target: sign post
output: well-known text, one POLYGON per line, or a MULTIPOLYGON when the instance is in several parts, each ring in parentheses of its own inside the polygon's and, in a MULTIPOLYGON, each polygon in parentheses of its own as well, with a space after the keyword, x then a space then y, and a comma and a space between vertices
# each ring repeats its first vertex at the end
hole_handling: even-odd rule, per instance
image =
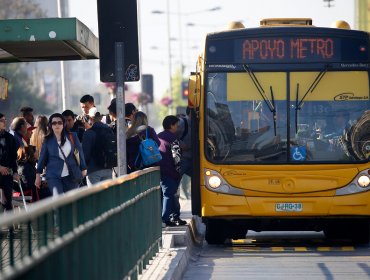
POLYGON ((115 42, 115 72, 117 88, 116 98, 117 114, 117 139, 118 151, 117 155, 118 167, 118 177, 128 173, 127 172, 126 146, 125 120, 125 109, 124 102, 125 98, 124 91, 124 74, 123 76, 124 68, 124 46, 123 42, 115 42))
POLYGON ((118 173, 121 176, 127 173, 126 144, 125 100, 124 91, 124 82, 138 81, 140 77, 139 66, 138 30, 137 17, 137 0, 97 0, 98 15, 99 37, 100 67, 100 80, 103 82, 116 82, 117 130, 118 173))

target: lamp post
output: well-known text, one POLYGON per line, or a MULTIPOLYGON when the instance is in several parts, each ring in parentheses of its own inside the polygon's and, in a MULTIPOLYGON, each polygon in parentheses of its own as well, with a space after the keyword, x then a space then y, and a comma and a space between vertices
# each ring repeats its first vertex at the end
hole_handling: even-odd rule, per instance
MULTIPOLYGON (((167 26, 168 44, 168 59, 169 77, 169 96, 173 101, 172 76, 172 67, 171 56, 172 58, 171 49, 171 41, 170 22, 169 4, 169 0, 167 0, 166 5, 167 3, 167 26)), ((171 104, 169 106, 169 114, 172 114, 172 108, 173 106, 172 101, 171 104)))
MULTIPOLYGON (((180 1, 178 1, 177 12, 174 13, 170 12, 169 0, 167 1, 166 11, 158 10, 153 10, 152 13, 158 15, 166 14, 167 18, 167 26, 168 48, 168 57, 169 79, 169 95, 171 99, 173 99, 172 78, 172 59, 171 40, 170 19, 170 15, 174 15, 178 16, 179 39, 180 57, 181 77, 183 74, 184 69, 183 56, 182 33, 182 20, 181 20, 183 16, 188 16, 201 13, 212 12, 218 11, 222 9, 219 5, 211 8, 195 11, 185 13, 181 12, 180 1)), ((172 113, 173 104, 169 108, 169 112, 172 113)))
MULTIPOLYGON (((191 63, 191 56, 195 53, 190 53, 190 50, 194 51, 192 50, 198 49, 198 46, 193 46, 195 45, 190 46, 188 41, 187 39, 189 36, 189 28, 200 27, 206 32, 215 31, 220 29, 220 25, 210 24, 202 24, 191 22, 187 22, 185 25, 186 29, 185 36, 186 36, 187 48, 188 50, 186 59, 187 61, 187 63, 185 64, 190 65, 191 63)), ((197 32, 197 35, 199 35, 202 33, 197 32)))

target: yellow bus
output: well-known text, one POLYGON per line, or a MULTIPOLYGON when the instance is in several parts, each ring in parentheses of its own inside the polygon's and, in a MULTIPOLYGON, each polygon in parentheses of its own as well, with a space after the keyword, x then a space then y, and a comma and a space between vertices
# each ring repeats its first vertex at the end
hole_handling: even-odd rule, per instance
POLYGON ((260 231, 267 230, 323 230, 327 238, 347 238, 359 243, 369 243, 370 199, 370 122, 369 85, 370 54, 368 33, 349 29, 345 21, 337 28, 314 27, 311 19, 267 19, 261 21, 261 27, 232 29, 207 35, 203 52, 198 58, 196 71, 191 74, 189 81, 189 104, 192 108, 193 165, 192 188, 192 214, 201 216, 206 226, 205 239, 211 244, 221 244, 228 238, 244 238, 248 230, 260 231))

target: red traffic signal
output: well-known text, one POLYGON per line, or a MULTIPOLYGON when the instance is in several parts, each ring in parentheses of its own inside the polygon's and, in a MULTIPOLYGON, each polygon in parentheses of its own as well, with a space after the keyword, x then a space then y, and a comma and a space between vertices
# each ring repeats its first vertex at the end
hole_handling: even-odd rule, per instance
POLYGON ((188 85, 188 81, 182 81, 181 84, 181 91, 182 99, 187 100, 188 98, 189 92, 188 85))

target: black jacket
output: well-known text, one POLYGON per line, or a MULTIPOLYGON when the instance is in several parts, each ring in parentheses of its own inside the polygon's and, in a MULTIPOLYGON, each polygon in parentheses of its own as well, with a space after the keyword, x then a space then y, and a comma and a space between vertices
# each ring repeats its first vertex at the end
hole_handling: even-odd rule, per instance
POLYGON ((13 135, 6 131, 2 131, 4 132, 0 132, 0 165, 6 167, 10 168, 14 173, 17 173, 17 164, 16 162, 17 158, 17 154, 16 141, 13 135))

